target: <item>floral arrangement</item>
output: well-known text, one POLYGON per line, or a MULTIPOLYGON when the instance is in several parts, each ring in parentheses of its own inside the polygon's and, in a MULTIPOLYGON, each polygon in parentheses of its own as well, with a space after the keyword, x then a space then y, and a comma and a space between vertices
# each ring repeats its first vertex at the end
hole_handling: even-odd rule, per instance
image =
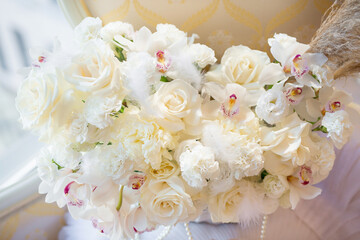
POLYGON ((218 65, 213 49, 195 42, 197 35, 190 36, 169 24, 159 24, 154 33, 144 27, 136 32, 130 24, 119 22, 110 23, 103 27, 100 18, 86 18, 75 28, 74 41, 67 46, 57 43, 53 52, 37 51, 30 71, 19 89, 16 104, 24 128, 33 130, 47 145, 37 157, 38 172, 42 181, 38 191, 46 195, 46 202, 57 202, 60 208, 66 205, 73 217, 91 220, 95 228, 114 239, 133 238, 136 233, 153 230, 160 225, 173 225, 179 222, 195 221, 206 209, 214 222, 225 223, 250 221, 264 214, 273 213, 279 207, 294 209, 300 199, 311 199, 319 195, 321 190, 313 185, 325 179, 332 168, 335 158, 334 147, 341 148, 349 138, 351 126, 346 107, 352 100, 347 93, 335 89, 331 71, 326 66, 327 58, 322 54, 306 52, 309 47, 284 34, 277 34, 268 40, 275 62, 271 61, 266 53, 243 46, 234 46, 226 50, 218 65))

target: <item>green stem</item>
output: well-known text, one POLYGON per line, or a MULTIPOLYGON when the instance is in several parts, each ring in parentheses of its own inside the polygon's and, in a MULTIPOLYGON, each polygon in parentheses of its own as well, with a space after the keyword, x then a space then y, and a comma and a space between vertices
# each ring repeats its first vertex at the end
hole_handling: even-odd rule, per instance
POLYGON ((118 204, 117 205, 116 210, 119 211, 122 205, 123 196, 123 192, 124 186, 123 184, 120 189, 119 198, 118 204))

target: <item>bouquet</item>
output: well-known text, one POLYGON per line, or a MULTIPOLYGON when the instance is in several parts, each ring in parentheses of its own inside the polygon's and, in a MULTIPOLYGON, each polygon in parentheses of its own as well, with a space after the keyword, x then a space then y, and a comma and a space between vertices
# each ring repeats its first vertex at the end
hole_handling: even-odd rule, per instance
POLYGON ((48 144, 37 157, 38 172, 42 181, 38 192, 46 194, 46 202, 56 202, 61 207, 66 206, 73 217, 91 220, 94 227, 112 239, 133 239, 136 234, 152 230, 161 225, 169 226, 196 220, 204 211, 208 211, 213 223, 231 223, 252 221, 265 214, 273 213, 279 207, 294 209, 300 200, 314 198, 322 192, 315 184, 325 179, 333 166, 335 158, 334 147, 342 148, 351 133, 350 119, 346 109, 352 98, 348 94, 333 87, 333 76, 326 64, 328 57, 319 53, 307 53, 309 47, 284 34, 277 34, 268 40, 274 60, 270 60, 267 54, 241 45, 228 48, 217 65, 213 49, 195 42, 197 35, 190 36, 169 24, 159 24, 154 33, 144 27, 135 31, 131 25, 123 22, 112 22, 103 27, 100 18, 86 18, 75 28, 73 41, 67 46, 57 42, 53 52, 39 51, 35 54, 33 66, 19 89, 16 104, 24 128, 30 129, 48 144))

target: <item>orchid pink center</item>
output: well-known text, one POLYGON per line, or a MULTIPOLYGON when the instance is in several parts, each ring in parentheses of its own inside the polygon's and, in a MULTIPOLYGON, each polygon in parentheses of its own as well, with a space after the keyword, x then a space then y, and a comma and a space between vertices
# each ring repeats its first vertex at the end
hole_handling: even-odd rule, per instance
POLYGON ((340 101, 330 101, 325 107, 325 109, 324 114, 326 110, 326 112, 328 112, 332 113, 336 111, 341 110, 343 107, 340 101))
POLYGON ((157 62, 156 66, 159 71, 159 72, 164 73, 169 69, 171 62, 169 58, 167 57, 165 52, 160 50, 156 54, 157 62))
MULTIPOLYGON (((65 197, 67 201, 67 204, 70 206, 82 207, 84 205, 84 201, 80 199, 77 198, 76 194, 76 190, 73 190, 74 182, 75 184, 76 185, 79 185, 73 181, 72 181, 65 186, 64 191, 65 197)), ((75 186, 75 188, 77 187, 75 186)))
POLYGON ((231 94, 233 95, 230 95, 228 101, 222 104, 221 109, 224 115, 228 117, 231 117, 235 115, 239 112, 239 108, 238 104, 237 97, 235 94, 231 94))
POLYGON ((299 174, 300 179, 299 179, 301 184, 304 185, 305 185, 309 184, 312 180, 312 171, 310 167, 306 166, 301 166, 299 174))
POLYGON ((292 63, 291 72, 296 78, 300 78, 304 75, 309 72, 309 68, 306 61, 305 60, 300 54, 297 54, 293 59, 292 63))
POLYGON ((146 179, 146 176, 142 174, 135 174, 131 176, 130 175, 129 182, 129 187, 130 187, 134 190, 139 190, 144 183, 146 179))
POLYGON ((294 88, 291 88, 284 92, 286 98, 289 103, 294 105, 299 103, 303 98, 304 97, 302 93, 303 92, 302 88, 298 87, 294 88))
POLYGON ((39 62, 41 63, 46 62, 46 58, 43 56, 39 56, 38 59, 39 62))

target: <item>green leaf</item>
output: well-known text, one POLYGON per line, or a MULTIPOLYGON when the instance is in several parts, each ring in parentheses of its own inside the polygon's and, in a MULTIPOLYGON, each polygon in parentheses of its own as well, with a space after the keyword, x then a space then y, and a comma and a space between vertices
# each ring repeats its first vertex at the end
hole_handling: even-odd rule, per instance
POLYGON ((328 132, 327 128, 321 125, 322 126, 315 127, 317 128, 312 129, 312 131, 320 131, 324 133, 328 133, 328 132))
POLYGON ((318 117, 318 119, 317 120, 313 122, 305 120, 308 122, 312 124, 313 125, 318 122, 321 118, 322 117, 318 117))
POLYGON ((262 180, 268 175, 270 174, 265 170, 264 169, 261 173, 261 178, 262 180))
POLYGON ((84 103, 85 103, 85 100, 80 100, 84 103))
POLYGON ((58 170, 65 168, 61 166, 57 163, 57 161, 56 163, 54 159, 52 159, 52 163, 53 163, 57 166, 58 170))
POLYGON ((160 81, 163 82, 170 82, 169 78, 165 76, 161 76, 160 81))
POLYGON ((101 142, 97 142, 96 141, 95 146, 102 145, 105 143, 101 142))
POLYGON ((265 90, 269 90, 272 89, 273 85, 266 85, 264 86, 265 90))
POLYGON ((112 145, 112 142, 108 142, 107 146, 108 145, 112 145))

